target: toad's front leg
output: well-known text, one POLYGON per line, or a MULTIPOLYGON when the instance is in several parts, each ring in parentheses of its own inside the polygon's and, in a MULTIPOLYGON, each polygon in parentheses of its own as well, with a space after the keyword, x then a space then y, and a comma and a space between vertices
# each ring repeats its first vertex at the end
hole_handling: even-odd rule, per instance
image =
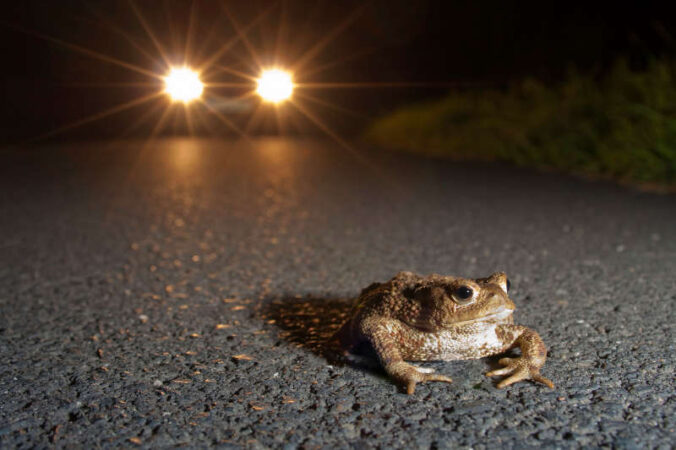
POLYGON ((539 335, 535 331, 523 326, 507 324, 496 327, 496 333, 498 337, 506 346, 512 347, 519 346, 522 354, 519 358, 503 358, 498 361, 505 368, 489 371, 485 376, 511 375, 498 383, 497 387, 502 388, 520 381, 529 379, 546 385, 550 388, 554 388, 554 384, 548 379, 540 375, 540 368, 545 364, 547 351, 545 346, 539 335))
POLYGON ((420 368, 403 361, 406 356, 406 341, 411 339, 409 327, 396 320, 383 318, 372 318, 363 322, 360 327, 361 334, 371 344, 386 372, 399 384, 406 387, 407 394, 414 394, 416 383, 430 381, 439 381, 451 383, 452 379, 443 375, 432 373, 433 369, 420 368))
POLYGON ((485 376, 492 377, 498 375, 511 375, 498 383, 498 388, 502 388, 518 381, 527 380, 532 380, 545 385, 550 388, 554 388, 554 384, 548 379, 540 375, 540 368, 544 365, 547 358, 547 349, 544 343, 540 337, 534 330, 518 325, 498 325, 495 331, 499 338, 506 346, 513 347, 518 346, 521 350, 521 356, 517 358, 503 358, 497 362, 506 367, 488 372, 485 376))

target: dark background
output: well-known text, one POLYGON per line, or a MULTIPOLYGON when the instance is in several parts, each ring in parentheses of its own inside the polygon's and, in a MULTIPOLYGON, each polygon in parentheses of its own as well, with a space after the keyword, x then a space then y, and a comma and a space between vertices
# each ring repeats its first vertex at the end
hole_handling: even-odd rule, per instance
MULTIPOLYGON (((366 2, 344 1, 238 1, 228 2, 208 1, 152 1, 134 3, 171 59, 180 64, 183 60, 187 27, 192 10, 194 25, 189 52, 191 63, 203 61, 236 34, 226 10, 242 29, 255 20, 245 33, 263 65, 278 64, 285 67, 300 61, 322 39, 328 40, 296 74, 296 81, 317 83, 336 82, 385 82, 430 83, 426 85, 367 87, 344 89, 313 89, 306 92, 335 107, 296 97, 333 130, 349 135, 357 132, 372 118, 400 104, 439 96, 451 89, 496 89, 529 75, 553 83, 572 69, 598 74, 619 58, 625 58, 638 68, 651 58, 672 55, 676 49, 673 31, 674 17, 658 2, 635 2, 626 5, 583 2, 458 1, 448 2, 389 0, 366 2)), ((130 2, 31 1, 4 6, 0 35, 4 61, 0 79, 3 101, 0 120, 3 141, 18 142, 38 136, 161 88, 161 83, 151 77, 101 61, 40 37, 44 34, 162 74, 166 70, 151 39, 141 26, 130 2), (124 84, 146 83, 135 88, 124 84)), ((148 135, 168 101, 163 98, 51 136, 60 139, 148 135)), ((314 133, 320 130, 290 106, 283 106, 282 123, 275 121, 272 107, 263 107, 251 122, 256 99, 223 114, 249 133, 314 133)), ((246 46, 240 41, 218 59, 218 64, 256 75, 258 69, 246 46)), ((192 131, 206 134, 231 132, 204 109, 196 105, 197 124, 192 131)), ((160 133, 187 133, 183 112, 177 109, 160 133)), ((206 82, 236 82, 242 79, 213 68, 202 75, 206 82)), ((226 98, 242 94, 252 87, 211 89, 204 94, 207 101, 212 93, 226 98)))
MULTIPOLYGON (((128 1, 19 1, 3 6, 0 28, 2 46, 0 140, 21 145, 0 145, 0 448, 189 447, 316 448, 672 448, 676 427, 675 338, 676 196, 644 193, 605 182, 499 164, 448 161, 370 149, 366 144, 342 145, 330 139, 146 139, 165 111, 175 111, 161 135, 187 132, 180 104, 170 109, 166 98, 66 130, 62 127, 160 89, 162 81, 91 57, 37 36, 51 36, 162 75, 166 68, 128 1), (351 299, 374 281, 385 281, 400 270, 477 277, 504 270, 512 281, 516 323, 537 330, 549 349, 542 373, 556 384, 554 391, 525 381, 500 391, 484 373, 497 367, 500 357, 425 365, 453 378, 454 384, 426 383, 407 397, 380 370, 340 361, 326 343, 349 315, 351 299), (53 146, 49 139, 74 140, 53 146)), ((411 0, 278 2, 243 0, 227 2, 139 0, 136 4, 170 59, 182 64, 187 22, 194 11, 190 65, 202 63, 235 34, 226 9, 242 28, 266 12, 247 33, 261 64, 298 65, 298 82, 423 82, 427 86, 300 90, 294 100, 347 139, 356 135, 372 118, 405 103, 443 96, 451 88, 484 92, 531 75, 555 84, 571 66, 598 76, 622 56, 638 69, 650 59, 673 54, 673 15, 647 2, 626 6, 563 2, 417 2, 411 0), (337 111, 302 98, 303 91, 349 112, 337 111)), ((607 109, 619 119, 606 122, 606 100, 571 102, 584 108, 556 123, 545 108, 543 133, 531 135, 535 157, 559 148, 564 169, 580 155, 610 153, 624 166, 648 155, 646 166, 656 171, 655 149, 673 156, 673 109, 655 104, 673 96, 670 82, 664 93, 648 89, 631 108, 607 109), (593 144, 565 139, 581 130, 593 144), (627 136, 616 153, 608 143, 627 136), (607 122, 622 129, 606 133, 607 122)), ((254 87, 208 89, 203 100, 252 135, 278 132, 274 106, 224 101, 254 87)), ((288 103, 278 108, 284 133, 324 133, 288 103)), ((240 43, 221 55, 220 66, 253 74, 258 70, 247 46, 240 43)), ((189 107, 200 134, 232 132, 197 102, 189 107)), ((202 75, 207 82, 231 82, 238 78, 213 66, 202 75)), ((527 102, 499 110, 511 119, 527 102)))

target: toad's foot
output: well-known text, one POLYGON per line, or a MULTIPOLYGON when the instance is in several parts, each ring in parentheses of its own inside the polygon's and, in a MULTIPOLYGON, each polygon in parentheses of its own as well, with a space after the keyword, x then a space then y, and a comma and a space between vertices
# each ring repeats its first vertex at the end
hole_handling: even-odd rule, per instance
POLYGON ((443 375, 433 373, 435 369, 427 368, 420 368, 407 363, 403 361, 400 361, 389 364, 386 368, 386 370, 397 382, 406 387, 406 392, 410 395, 414 393, 416 383, 420 383, 430 381, 439 381, 449 383, 453 382, 451 378, 443 375))
POLYGON ((539 368, 529 363, 522 357, 517 358, 501 358, 498 363, 506 367, 485 373, 488 377, 512 374, 497 384, 497 388, 502 388, 522 380, 532 380, 544 384, 550 388, 554 388, 554 384, 548 379, 540 375, 539 368))

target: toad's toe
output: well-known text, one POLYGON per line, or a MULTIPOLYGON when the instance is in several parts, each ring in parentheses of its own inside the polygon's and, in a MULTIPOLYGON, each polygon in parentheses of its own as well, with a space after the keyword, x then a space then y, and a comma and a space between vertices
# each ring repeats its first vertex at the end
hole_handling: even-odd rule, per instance
POLYGON ((393 378, 406 388, 406 391, 409 395, 414 393, 415 391, 416 384, 429 381, 437 381, 451 383, 452 379, 446 376, 434 373, 432 369, 417 367, 402 361, 389 365, 386 369, 393 378))
POLYGON ((498 362, 506 367, 488 372, 486 376, 493 377, 491 376, 510 375, 510 376, 504 379, 497 384, 497 388, 502 388, 523 380, 530 380, 544 384, 550 388, 554 388, 552 381, 546 378, 541 375, 538 368, 531 365, 523 358, 503 358, 498 362))

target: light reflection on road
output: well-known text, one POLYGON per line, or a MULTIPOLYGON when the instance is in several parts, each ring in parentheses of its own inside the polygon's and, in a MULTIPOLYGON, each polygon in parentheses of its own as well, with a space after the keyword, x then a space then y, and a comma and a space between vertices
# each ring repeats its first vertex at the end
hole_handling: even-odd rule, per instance
POLYGON ((202 158, 203 156, 203 149, 199 140, 184 138, 186 139, 173 139, 168 141, 167 152, 167 157, 174 175, 181 177, 194 175, 199 167, 203 164, 202 158))

